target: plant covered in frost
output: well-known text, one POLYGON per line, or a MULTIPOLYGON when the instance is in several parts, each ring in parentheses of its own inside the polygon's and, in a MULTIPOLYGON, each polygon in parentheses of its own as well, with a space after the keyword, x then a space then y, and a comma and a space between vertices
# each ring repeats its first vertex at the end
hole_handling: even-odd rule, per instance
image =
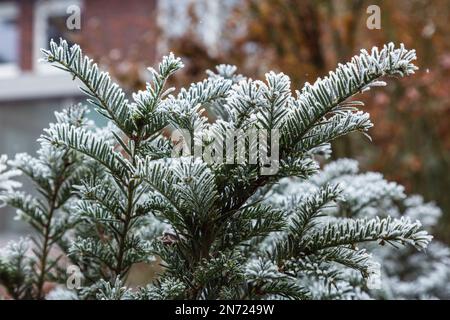
MULTIPOLYGON (((8 250, 14 255, 20 254, 19 257, 10 259, 4 258, 0 265, 0 282, 4 284, 14 298, 22 298, 27 299, 44 297, 44 284, 48 281, 63 281, 65 277, 65 270, 60 270, 58 262, 64 257, 64 250, 69 247, 69 240, 66 236, 66 232, 76 225, 77 220, 70 214, 74 199, 72 196, 73 186, 79 184, 87 171, 89 161, 82 162, 83 157, 75 151, 56 148, 48 144, 43 144, 39 150, 36 158, 26 154, 17 154, 14 160, 8 163, 15 169, 11 172, 19 172, 28 177, 34 184, 39 195, 37 196, 18 191, 11 191, 1 196, 0 200, 8 205, 17 209, 17 218, 24 220, 34 229, 35 233, 30 239, 33 244, 31 257, 20 255, 25 254, 30 246, 29 241, 24 240, 15 246, 21 250, 8 250), (19 290, 20 286, 26 284, 26 290, 19 290), (31 272, 23 272, 27 269, 31 272)), ((80 107, 71 107, 62 112, 56 112, 57 123, 62 123, 76 127, 85 125, 84 115, 87 109, 80 107)), ((51 128, 57 124, 50 124, 51 128)))
MULTIPOLYGON (((342 197, 332 206, 327 209, 327 215, 320 218, 318 223, 325 224, 350 219, 396 218, 422 224, 426 230, 432 231, 441 215, 440 209, 434 203, 425 203, 422 197, 415 195, 406 197, 403 187, 393 182, 386 181, 381 174, 372 172, 359 173, 357 161, 348 159, 340 159, 324 166, 323 170, 306 180, 291 178, 281 180, 279 185, 272 189, 272 194, 266 200, 274 206, 284 207, 288 210, 297 204, 301 204, 324 186, 337 183, 342 189, 341 193, 342 197)), ((410 247, 400 246, 382 238, 378 244, 359 244, 362 250, 370 251, 373 255, 366 262, 374 266, 368 270, 376 271, 379 266, 379 285, 375 288, 368 288, 365 279, 359 274, 341 267, 321 266, 320 270, 325 269, 333 277, 328 277, 322 273, 313 273, 311 282, 314 290, 321 284, 315 294, 317 298, 329 297, 330 292, 322 289, 331 281, 334 285, 333 294, 343 298, 418 299, 428 299, 433 298, 446 299, 450 298, 450 249, 443 244, 435 241, 428 246, 426 251, 416 251, 410 247)))
POLYGON ((0 155, 0 191, 12 191, 13 189, 21 187, 21 183, 18 182, 13 179, 17 176, 21 174, 19 170, 7 170, 8 168, 7 163, 8 159, 6 155, 0 155))
MULTIPOLYGON (((1 257, 0 281, 15 298, 43 298, 45 282, 66 284, 65 266, 71 264, 80 267, 82 286, 72 292, 80 299, 248 299, 286 298, 293 299, 361 297, 366 291, 361 281, 371 276, 372 257, 359 243, 391 244, 421 250, 426 248, 431 238, 418 221, 390 214, 350 215, 350 209, 371 201, 371 192, 359 198, 360 188, 344 203, 346 188, 319 173, 324 181, 313 188, 298 189, 289 203, 281 204, 270 198, 282 178, 318 179, 318 156, 330 154, 330 141, 352 132, 366 133, 372 124, 367 113, 359 110, 363 103, 354 100, 353 96, 374 86, 386 85, 379 78, 386 76, 406 76, 414 73, 415 52, 392 44, 368 52, 363 50, 348 63, 313 84, 307 84, 293 95, 289 78, 282 73, 267 72, 265 81, 248 79, 235 73, 236 67, 221 65, 204 80, 179 91, 166 87, 167 79, 184 65, 172 55, 163 58, 157 69, 150 69, 152 79, 144 91, 136 92, 129 101, 123 90, 75 45, 71 47, 63 40, 58 44, 52 41, 49 50, 43 50, 44 60, 67 72, 75 79, 79 79, 91 105, 111 123, 106 128, 97 128, 85 120, 85 107, 76 106, 57 114, 57 122, 49 126, 39 140, 41 147, 37 159, 21 154, 11 164, 36 183, 38 197, 10 191, 2 195, 2 201, 18 209, 18 216, 36 229, 29 256, 23 250, 1 257), (139 263, 161 265, 154 280, 137 288, 127 288, 127 279, 133 266, 139 263), (259 129, 270 142, 244 134, 232 137, 231 162, 219 160, 226 147, 218 143, 232 132, 246 132, 259 129), (274 161, 278 169, 267 175, 267 162, 250 160, 249 155, 254 148, 279 157, 274 161), (336 206, 348 205, 346 218, 336 216, 336 206), (14 268, 17 254, 29 268, 14 268), (169 132, 183 132, 176 139, 169 132), (31 285, 23 292, 24 279, 31 285), (198 156, 199 141, 203 156, 198 156)), ((64 290, 51 294, 49 298, 74 296, 64 290)), ((394 199, 398 190, 387 186, 394 199)))

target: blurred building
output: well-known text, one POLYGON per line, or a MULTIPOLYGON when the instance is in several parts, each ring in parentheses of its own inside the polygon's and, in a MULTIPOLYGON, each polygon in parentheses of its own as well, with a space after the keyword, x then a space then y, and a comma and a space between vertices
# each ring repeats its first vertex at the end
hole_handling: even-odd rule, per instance
MULTIPOLYGON (((0 154, 7 154, 11 157, 18 152, 34 153, 38 146, 36 140, 53 117, 53 112, 63 107, 79 101, 83 98, 78 86, 68 74, 46 64, 39 62, 41 48, 47 48, 50 39, 58 40, 61 36, 71 42, 78 42, 83 48, 84 52, 102 64, 129 70, 131 65, 143 63, 150 64, 154 62, 156 51, 156 0, 0 0, 0 154), (80 28, 69 28, 67 22, 80 9, 80 28)), ((6 230, 13 231, 16 227, 20 228, 20 224, 11 223, 13 214, 5 208, 0 208, 0 234, 6 230)))

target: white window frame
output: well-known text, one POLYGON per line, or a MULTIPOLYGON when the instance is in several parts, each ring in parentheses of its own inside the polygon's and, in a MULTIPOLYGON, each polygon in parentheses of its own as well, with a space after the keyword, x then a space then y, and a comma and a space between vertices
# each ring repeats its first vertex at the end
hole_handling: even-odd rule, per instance
MULTIPOLYGON (((0 19, 5 18, 13 18, 17 19, 19 15, 19 10, 16 2, 0 2, 0 19)), ((10 63, 0 63, 0 78, 6 78, 13 77, 17 76, 20 72, 19 62, 17 63, 12 62, 10 63)))
MULTIPOLYGON (((47 25, 49 17, 55 15, 70 16, 67 12, 67 8, 72 5, 76 5, 82 8, 82 0, 39 0, 35 2, 33 25, 33 70, 38 73, 45 74, 54 74, 62 71, 39 61, 42 57, 41 48, 47 47, 47 25)), ((55 41, 59 41, 59 39, 54 39, 55 41)))

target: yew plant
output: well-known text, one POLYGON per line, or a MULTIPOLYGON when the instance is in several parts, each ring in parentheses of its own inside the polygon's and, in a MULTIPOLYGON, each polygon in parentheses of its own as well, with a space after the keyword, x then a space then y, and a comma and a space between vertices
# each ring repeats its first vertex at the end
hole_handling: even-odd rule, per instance
POLYGON ((149 69, 152 77, 145 90, 133 94, 130 100, 119 86, 75 45, 69 46, 64 39, 58 43, 51 41, 49 50, 42 50, 45 61, 67 72, 70 77, 79 81, 90 105, 110 122, 108 126, 100 128, 86 119, 87 108, 81 105, 73 106, 56 114, 57 121, 49 126, 38 140, 41 146, 37 156, 19 155, 9 164, 29 177, 36 185, 37 194, 29 195, 11 190, 2 193, 1 201, 17 209, 19 218, 29 223, 36 230, 29 238, 9 245, 0 256, 0 282, 13 298, 46 298, 45 283, 61 284, 52 297, 82 299, 279 299, 342 298, 365 289, 364 281, 371 277, 373 260, 367 250, 358 246, 363 243, 406 245, 419 250, 426 248, 431 238, 418 221, 405 217, 373 216, 331 216, 334 208, 345 202, 342 185, 331 181, 309 190, 298 189, 297 196, 283 203, 272 201, 281 179, 313 179, 321 170, 317 159, 331 154, 330 141, 355 131, 366 134, 372 125, 368 114, 358 109, 364 105, 353 97, 373 87, 386 85, 379 79, 388 76, 402 77, 414 74, 415 51, 389 44, 380 49, 364 50, 323 78, 292 93, 290 79, 282 73, 268 72, 265 81, 249 79, 237 74, 234 66, 220 65, 215 72, 207 71, 207 79, 182 89, 166 88, 167 79, 183 66, 182 61, 171 54, 163 58, 157 69, 149 69), (136 263, 160 264, 156 278, 137 288, 127 287, 127 278, 136 263), (241 140, 231 150, 231 161, 220 160, 226 148, 220 142, 234 132, 247 133, 253 130, 263 132, 269 143, 246 134, 231 136, 231 141, 241 140), (250 160, 250 152, 256 149, 272 157, 277 168, 267 174, 267 162, 250 160), (80 287, 68 288, 66 266, 77 266, 81 279, 80 287), (356 270, 360 283, 355 285, 349 270, 356 270), (183 133, 174 139, 174 131, 183 133))

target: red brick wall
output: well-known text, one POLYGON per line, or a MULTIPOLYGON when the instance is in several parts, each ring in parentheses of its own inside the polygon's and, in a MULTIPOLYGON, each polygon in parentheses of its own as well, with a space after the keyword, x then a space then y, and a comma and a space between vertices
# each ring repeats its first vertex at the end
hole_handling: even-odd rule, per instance
MULTIPOLYGON (((153 64, 155 60, 157 35, 156 16, 156 0, 85 0, 82 15, 82 21, 81 31, 76 35, 74 40, 81 45, 84 51, 97 61, 100 61, 102 65, 108 65, 109 70, 118 78, 122 78, 121 73, 133 77, 133 73, 135 73, 145 65, 148 66, 153 64)), ((133 82, 133 79, 119 79, 123 82, 133 82)), ((135 83, 128 83, 129 87, 135 87, 135 83)))
MULTIPOLYGON (((81 30, 73 32, 73 40, 81 45, 84 51, 94 59, 108 65, 113 68, 119 68, 124 66, 122 62, 126 61, 127 65, 135 63, 149 65, 153 64, 155 59, 157 34, 156 23, 156 0, 84 0, 81 21, 81 30)), ((19 6, 20 40, 20 65, 22 70, 32 70, 33 60, 33 11, 35 0, 16 0, 19 6)))
POLYGON ((33 33, 32 31, 33 27, 33 12, 34 0, 22 0, 18 2, 19 10, 19 14, 18 21, 20 28, 19 35, 19 45, 20 59, 19 57, 20 64, 20 68, 25 71, 31 70, 33 65, 32 61, 33 47, 33 41, 32 43, 33 33))

